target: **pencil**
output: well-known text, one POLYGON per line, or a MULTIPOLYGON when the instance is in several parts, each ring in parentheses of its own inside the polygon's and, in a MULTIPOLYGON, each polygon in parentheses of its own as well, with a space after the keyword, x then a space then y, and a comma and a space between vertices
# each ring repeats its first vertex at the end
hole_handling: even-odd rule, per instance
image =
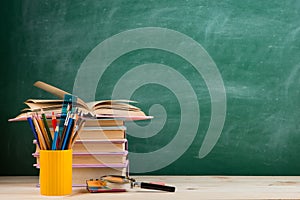
POLYGON ((68 126, 66 131, 64 140, 62 145, 61 150, 64 150, 69 147, 68 143, 69 143, 72 130, 72 128, 74 124, 73 121, 74 123, 74 116, 73 116, 69 118, 68 126))
POLYGON ((39 148, 40 148, 41 150, 40 145, 39 141, 38 136, 33 123, 32 118, 31 116, 27 116, 27 120, 29 123, 31 129, 33 133, 34 137, 36 140, 39 148))
POLYGON ((58 147, 59 149, 64 150, 62 149, 61 149, 64 141, 66 132, 68 127, 68 125, 70 118, 70 112, 68 112, 65 120, 64 125, 60 139, 58 147))
MULTIPOLYGON (((52 123, 53 133, 54 131, 56 129, 57 123, 56 114, 55 116, 54 112, 52 112, 52 123)), ((53 134, 53 138, 54 138, 54 134, 53 134)))
POLYGON ((75 115, 72 128, 70 133, 69 140, 67 144, 68 145, 67 148, 70 149, 71 149, 72 138, 73 138, 76 128, 78 125, 79 120, 80 122, 79 118, 80 120, 78 113, 77 115, 78 110, 76 108, 75 115))
POLYGON ((32 119, 37 133, 39 144, 40 142, 40 150, 46 150, 46 145, 42 134, 38 123, 36 117, 35 119, 35 115, 32 119))
POLYGON ((50 146, 50 148, 52 143, 53 139, 52 141, 52 136, 48 125, 46 117, 44 112, 42 110, 42 115, 41 113, 43 121, 46 132, 48 136, 50 146))
POLYGON ((51 146, 49 142, 50 141, 46 132, 42 119, 41 120, 40 116, 36 115, 37 117, 37 121, 40 129, 43 136, 46 147, 46 149, 51 149, 51 146))
POLYGON ((52 150, 56 150, 57 148, 57 141, 59 128, 60 127, 56 126, 54 134, 54 138, 52 144, 52 150))
POLYGON ((62 134, 64 127, 64 125, 66 120, 67 114, 67 110, 68 110, 70 106, 69 105, 65 105, 63 104, 62 110, 60 118, 60 121, 58 127, 59 125, 59 132, 57 140, 57 148, 59 148, 60 143, 61 145, 62 134))

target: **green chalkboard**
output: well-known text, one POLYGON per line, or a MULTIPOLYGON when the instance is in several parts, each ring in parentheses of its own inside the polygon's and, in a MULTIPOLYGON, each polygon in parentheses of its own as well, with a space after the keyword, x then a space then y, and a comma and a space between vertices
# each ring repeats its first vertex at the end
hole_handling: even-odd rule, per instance
POLYGON ((7 120, 17 115, 24 106, 23 102, 29 98, 54 98, 53 96, 33 86, 34 81, 40 80, 74 93, 87 101, 96 99, 127 98, 138 101, 137 105, 150 115, 154 116, 153 120, 126 123, 129 146, 130 169, 132 173, 182 175, 206 175, 210 174, 235 175, 300 175, 300 169, 300 125, 300 94, 299 90, 300 58, 300 1, 295 0, 279 1, 264 0, 256 1, 175 0, 145 1, 82 1, 76 0, 52 1, 13 0, 4 2, 1 8, 1 90, 1 138, 0 142, 1 158, 1 175, 36 175, 37 171, 34 167, 32 134, 26 122, 8 122, 7 120))

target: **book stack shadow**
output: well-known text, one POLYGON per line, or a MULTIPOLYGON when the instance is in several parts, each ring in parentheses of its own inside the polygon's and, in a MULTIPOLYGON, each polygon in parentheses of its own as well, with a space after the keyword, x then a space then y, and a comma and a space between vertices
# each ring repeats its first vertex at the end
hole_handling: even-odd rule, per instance
MULTIPOLYGON (((72 181, 73 187, 86 187, 86 180, 94 179, 98 179, 102 176, 107 175, 116 175, 125 176, 129 175, 128 145, 128 142, 126 138, 126 128, 124 120, 118 119, 87 119, 84 126, 80 132, 76 140, 72 149, 72 181)), ((36 164, 33 165, 39 170, 39 148, 35 140, 36 150, 32 155, 36 158, 36 164)))

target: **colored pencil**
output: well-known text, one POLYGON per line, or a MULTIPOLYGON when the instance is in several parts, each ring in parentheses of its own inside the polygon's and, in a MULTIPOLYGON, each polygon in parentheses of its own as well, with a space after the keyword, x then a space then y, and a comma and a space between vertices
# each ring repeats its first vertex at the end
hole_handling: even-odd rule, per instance
POLYGON ((34 137, 36 140, 39 148, 41 149, 38 136, 33 123, 32 118, 31 116, 27 116, 27 120, 29 123, 31 129, 33 133, 34 137))
POLYGON ((57 141, 59 129, 59 126, 56 126, 54 134, 54 138, 52 144, 52 150, 56 150, 57 148, 57 141))
POLYGON ((52 136, 48 125, 46 117, 44 112, 42 112, 42 115, 41 113, 43 122, 46 132, 47 133, 50 146, 50 148, 52 143, 53 139, 52 141, 52 136))

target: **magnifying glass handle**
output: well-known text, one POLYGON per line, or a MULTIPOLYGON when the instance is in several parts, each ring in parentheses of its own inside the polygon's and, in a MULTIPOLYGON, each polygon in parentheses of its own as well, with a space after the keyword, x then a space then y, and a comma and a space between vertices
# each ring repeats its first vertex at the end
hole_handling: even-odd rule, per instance
POLYGON ((145 189, 149 189, 158 190, 170 192, 175 192, 175 187, 171 186, 156 184, 152 183, 140 182, 140 187, 145 189))

